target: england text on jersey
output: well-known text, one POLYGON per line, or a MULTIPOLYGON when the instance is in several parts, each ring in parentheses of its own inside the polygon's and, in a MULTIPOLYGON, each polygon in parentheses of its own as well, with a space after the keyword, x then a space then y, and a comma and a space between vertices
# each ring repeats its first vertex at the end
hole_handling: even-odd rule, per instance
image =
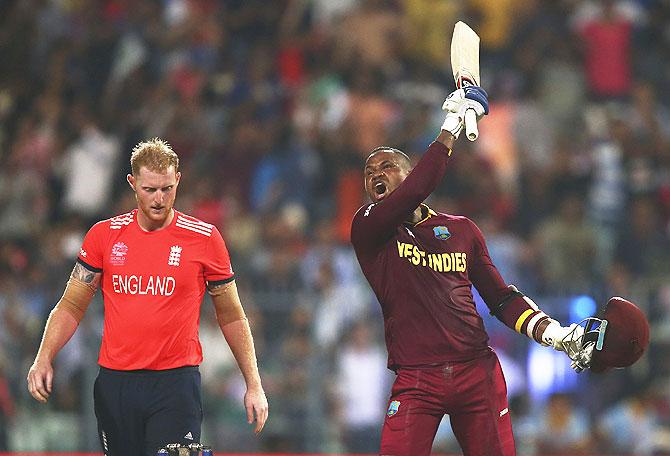
POLYGON ((175 278, 170 276, 164 276, 124 275, 112 274, 112 284, 114 292, 119 294, 140 295, 152 295, 171 296, 175 290, 176 282, 175 278))

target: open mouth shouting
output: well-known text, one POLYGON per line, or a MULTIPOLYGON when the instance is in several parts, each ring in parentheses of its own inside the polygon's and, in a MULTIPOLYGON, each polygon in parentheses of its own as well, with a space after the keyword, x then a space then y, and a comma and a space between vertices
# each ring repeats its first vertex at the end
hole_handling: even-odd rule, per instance
POLYGON ((388 188, 386 183, 382 181, 378 181, 373 184, 373 189, 374 193, 373 197, 375 201, 379 201, 383 199, 387 194, 388 192, 388 188))

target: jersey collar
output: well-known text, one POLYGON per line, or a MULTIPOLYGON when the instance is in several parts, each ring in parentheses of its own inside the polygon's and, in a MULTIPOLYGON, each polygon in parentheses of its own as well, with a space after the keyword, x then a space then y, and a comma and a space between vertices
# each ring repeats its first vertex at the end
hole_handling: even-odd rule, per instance
POLYGON ((405 223, 411 226, 417 226, 421 224, 427 220, 431 217, 437 215, 437 213, 424 203, 421 203, 420 206, 422 214, 422 219, 416 223, 406 222, 405 223))

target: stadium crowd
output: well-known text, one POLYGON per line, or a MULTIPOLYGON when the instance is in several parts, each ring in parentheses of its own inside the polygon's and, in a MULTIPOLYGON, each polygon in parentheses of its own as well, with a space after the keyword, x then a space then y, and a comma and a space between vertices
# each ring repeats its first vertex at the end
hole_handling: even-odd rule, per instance
MULTIPOLYGON (((588 297, 600 305, 616 294, 633 300, 646 312, 653 326, 649 352, 635 367, 602 375, 564 373, 565 382, 535 395, 538 365, 531 362, 531 343, 484 314, 486 324, 507 376, 518 449, 521 454, 657 454, 670 451, 670 170, 670 3, 662 0, 28 0, 0 1, 0 357, 0 450, 98 450, 91 396, 103 310, 98 295, 77 333, 56 360, 56 389, 47 406, 30 399, 24 381, 49 311, 60 296, 86 231, 94 221, 133 209, 134 201, 125 181, 131 148, 140 140, 158 136, 170 142, 181 159, 182 183, 176 207, 219 227, 227 243, 256 341, 260 367, 270 404, 270 419, 260 439, 246 426, 241 398, 245 387, 216 324, 211 305, 202 305, 204 442, 226 451, 375 452, 393 373, 387 371, 378 306, 358 269, 348 238, 352 215, 364 201, 361 166, 370 149, 383 144, 401 148, 416 160, 435 136, 442 119, 440 104, 453 87, 447 50, 454 22, 463 18, 482 36, 482 83, 491 97, 491 114, 480 123, 480 140, 471 144, 461 139, 442 185, 428 203, 437 210, 466 215, 480 225, 502 275, 566 323, 572 316, 573 296, 588 297)), ((435 450, 454 451, 455 441, 447 428, 440 430, 435 450)))

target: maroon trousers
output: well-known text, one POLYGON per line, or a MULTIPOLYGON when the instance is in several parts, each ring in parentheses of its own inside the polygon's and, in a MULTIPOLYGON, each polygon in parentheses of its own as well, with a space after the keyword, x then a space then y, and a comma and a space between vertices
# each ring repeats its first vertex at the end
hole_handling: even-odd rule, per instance
POLYGON ((383 427, 380 454, 384 456, 429 456, 439 423, 445 414, 449 415, 452 428, 465 456, 506 456, 515 455, 515 447, 507 399, 506 383, 497 356, 492 351, 488 356, 466 362, 450 363, 435 367, 419 369, 400 369, 393 387, 388 411, 383 427))

